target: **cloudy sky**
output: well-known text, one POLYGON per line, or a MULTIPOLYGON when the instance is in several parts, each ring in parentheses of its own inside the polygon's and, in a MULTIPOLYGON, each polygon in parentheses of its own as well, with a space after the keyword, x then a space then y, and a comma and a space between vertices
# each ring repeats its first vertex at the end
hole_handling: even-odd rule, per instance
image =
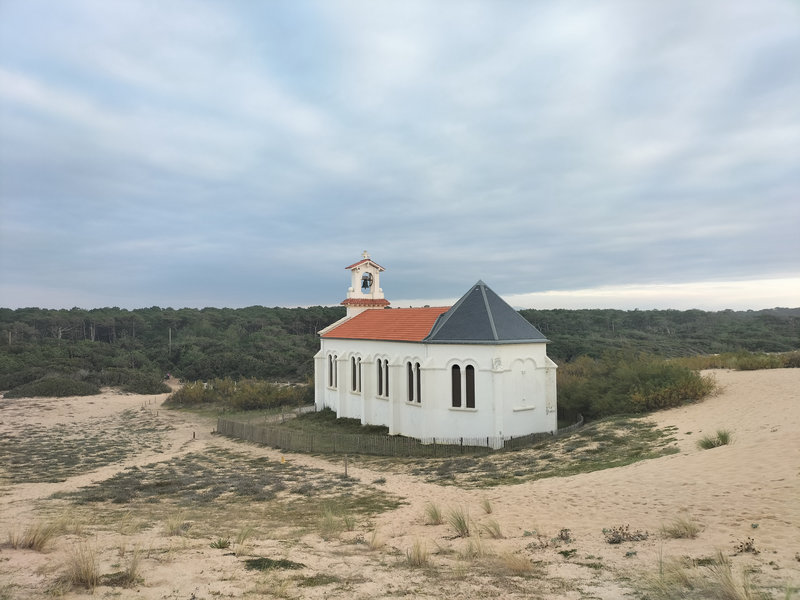
POLYGON ((386 269, 381 286, 395 305, 453 300, 480 278, 516 306, 723 309, 800 305, 800 3, 792 0, 627 1, 435 0, 232 2, 120 0, 0 0, 0 307, 290 306, 338 303, 350 281, 345 268, 366 249, 386 269))

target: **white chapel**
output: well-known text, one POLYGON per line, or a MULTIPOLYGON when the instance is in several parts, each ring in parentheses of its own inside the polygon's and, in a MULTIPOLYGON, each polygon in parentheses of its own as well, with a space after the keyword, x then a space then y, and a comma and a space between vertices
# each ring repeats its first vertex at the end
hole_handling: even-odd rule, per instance
POLYGON ((328 406, 340 417, 360 419, 362 424, 388 425, 389 433, 418 438, 507 438, 556 430, 556 364, 546 355, 547 338, 480 280, 451 307, 390 308, 379 282, 382 268, 364 251, 361 260, 345 268, 351 272, 351 284, 343 303, 347 308, 346 316, 320 331, 320 350, 315 356, 315 401, 318 411, 328 406))

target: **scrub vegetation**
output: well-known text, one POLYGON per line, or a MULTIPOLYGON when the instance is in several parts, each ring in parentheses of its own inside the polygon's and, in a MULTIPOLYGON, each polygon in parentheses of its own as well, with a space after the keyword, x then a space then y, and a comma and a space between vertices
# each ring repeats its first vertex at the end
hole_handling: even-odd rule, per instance
MULTIPOLYGON (((153 394, 169 392, 162 381, 167 372, 187 382, 218 380, 255 380, 307 383, 313 371, 313 355, 318 349, 317 331, 344 316, 344 307, 274 308, 255 306, 241 309, 178 309, 153 307, 133 310, 114 308, 56 310, 33 308, 13 309, 0 308, 0 388, 10 397, 83 395, 97 393, 100 386, 114 386, 133 393, 153 394)), ((641 352, 664 358, 719 354, 715 358, 683 360, 677 363, 690 369, 718 367, 742 369, 800 366, 800 308, 722 312, 660 310, 647 311, 593 310, 524 310, 520 313, 551 339, 547 353, 562 367, 584 356, 603 363, 606 352, 641 352)), ((262 405, 242 398, 238 402, 253 409, 262 405)), ((664 401, 656 397, 644 396, 643 403, 664 401)))

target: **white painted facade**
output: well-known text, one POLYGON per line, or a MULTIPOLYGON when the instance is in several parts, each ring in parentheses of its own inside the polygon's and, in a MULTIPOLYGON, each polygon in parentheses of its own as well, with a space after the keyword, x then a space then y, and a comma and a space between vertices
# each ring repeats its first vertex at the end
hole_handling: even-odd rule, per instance
MULTIPOLYGON (((546 341, 498 343, 430 343, 414 341, 389 341, 377 339, 346 339, 322 337, 320 350, 315 356, 315 402, 318 410, 329 407, 340 417, 359 419, 362 424, 386 425, 391 433, 417 438, 510 438, 538 432, 553 432, 556 428, 556 366, 546 353, 546 341)), ((348 316, 321 332, 330 331, 353 316, 348 316)), ((359 280, 353 274, 353 284, 359 280)))

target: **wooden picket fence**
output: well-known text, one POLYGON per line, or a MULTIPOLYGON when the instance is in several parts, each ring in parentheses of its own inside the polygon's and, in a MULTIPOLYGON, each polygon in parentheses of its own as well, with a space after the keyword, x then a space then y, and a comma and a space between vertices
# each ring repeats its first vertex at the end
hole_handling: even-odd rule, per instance
POLYGON ((503 450, 507 451, 521 449, 571 432, 583 425, 583 416, 574 424, 551 433, 546 432, 506 438, 496 437, 466 438, 425 438, 419 439, 402 436, 346 434, 336 433, 307 432, 278 427, 261 423, 247 423, 219 418, 216 431, 220 434, 289 451, 336 454, 365 454, 382 456, 425 457, 446 457, 462 455, 479 455, 503 450))

